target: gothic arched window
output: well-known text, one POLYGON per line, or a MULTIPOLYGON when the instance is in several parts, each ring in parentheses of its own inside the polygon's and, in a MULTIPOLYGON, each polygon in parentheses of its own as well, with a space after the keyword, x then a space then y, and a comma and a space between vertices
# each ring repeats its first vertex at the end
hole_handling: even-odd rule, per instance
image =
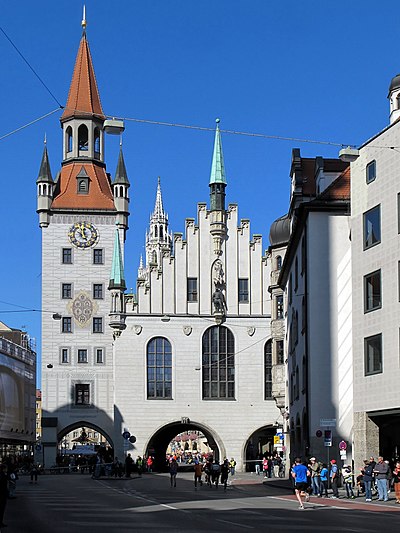
POLYGON ((203 335, 202 342, 202 393, 203 399, 207 399, 230 400, 235 398, 235 343, 233 334, 227 327, 219 325, 208 328, 203 335))
POLYGON ((272 341, 268 340, 265 345, 264 352, 264 382, 265 384, 264 399, 272 399, 272 341))
POLYGON ((79 125, 78 134, 78 147, 79 151, 87 151, 88 149, 88 128, 83 123, 80 127, 79 125))
POLYGON ((170 342, 165 337, 156 337, 151 339, 147 346, 147 398, 155 398, 172 399, 172 351, 170 342))
POLYGON ((66 146, 67 152, 71 152, 73 149, 73 141, 72 130, 71 126, 67 126, 69 127, 66 130, 66 146))
POLYGON ((99 128, 96 127, 94 131, 94 150, 95 156, 99 157, 100 153, 100 132, 99 128))

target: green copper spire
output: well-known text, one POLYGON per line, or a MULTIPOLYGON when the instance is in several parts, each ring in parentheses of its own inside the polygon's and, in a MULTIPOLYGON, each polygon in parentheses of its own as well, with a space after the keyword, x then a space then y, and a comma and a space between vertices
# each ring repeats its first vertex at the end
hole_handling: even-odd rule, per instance
POLYGON ((112 264, 111 275, 108 289, 114 289, 114 288, 126 290, 126 286, 124 276, 124 271, 118 229, 116 229, 113 255, 112 264))
POLYGON ((217 127, 216 125, 214 148, 210 180, 209 184, 220 183, 227 185, 225 174, 224 160, 223 155, 221 137, 219 126, 220 119, 216 119, 217 127))

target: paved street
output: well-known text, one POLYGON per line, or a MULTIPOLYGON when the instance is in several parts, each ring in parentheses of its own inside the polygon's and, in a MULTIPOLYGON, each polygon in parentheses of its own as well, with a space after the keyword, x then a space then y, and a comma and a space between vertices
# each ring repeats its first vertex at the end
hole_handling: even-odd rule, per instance
POLYGON ((204 486, 195 491, 191 473, 178 473, 177 488, 170 488, 168 474, 149 474, 128 480, 101 479, 93 480, 87 475, 74 474, 40 476, 38 485, 30 485, 28 477, 21 477, 18 483, 17 499, 8 501, 4 522, 9 525, 4 531, 23 533, 125 532, 156 531, 164 530, 174 532, 255 531, 338 532, 358 532, 395 531, 400 521, 400 507, 391 502, 367 504, 362 498, 352 501, 313 498, 304 511, 298 510, 296 501, 288 488, 286 480, 273 480, 265 482, 262 477, 246 474, 238 474, 227 491, 204 486))

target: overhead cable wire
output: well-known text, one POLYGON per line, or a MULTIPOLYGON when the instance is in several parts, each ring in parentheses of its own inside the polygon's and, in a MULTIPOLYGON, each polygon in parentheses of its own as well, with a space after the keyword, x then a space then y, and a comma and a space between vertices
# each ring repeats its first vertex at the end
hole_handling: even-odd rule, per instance
POLYGON ((19 127, 1 136, 0 135, 0 140, 2 140, 36 123, 51 115, 60 110, 60 108, 56 108, 50 112, 35 119, 22 126, 19 127))
POLYGON ((43 86, 46 90, 56 102, 58 104, 59 108, 63 108, 63 107, 56 97, 54 95, 46 84, 39 75, 20 51, 14 43, 1 26, 0 25, 0 30, 13 47, 22 59, 33 73, 43 86))

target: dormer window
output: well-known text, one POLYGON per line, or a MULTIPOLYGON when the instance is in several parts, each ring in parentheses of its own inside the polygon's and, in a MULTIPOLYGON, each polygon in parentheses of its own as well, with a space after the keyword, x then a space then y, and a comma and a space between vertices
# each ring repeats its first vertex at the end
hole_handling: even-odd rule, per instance
POLYGON ((78 131, 78 147, 79 151, 87 151, 88 149, 88 130, 87 126, 82 124, 79 128, 78 131))
POLYGON ((80 194, 88 194, 89 192, 89 185, 90 179, 83 165, 77 177, 77 193, 80 194))
POLYGON ((67 153, 72 152, 73 148, 73 143, 72 130, 71 126, 69 126, 66 131, 66 141, 67 153))

